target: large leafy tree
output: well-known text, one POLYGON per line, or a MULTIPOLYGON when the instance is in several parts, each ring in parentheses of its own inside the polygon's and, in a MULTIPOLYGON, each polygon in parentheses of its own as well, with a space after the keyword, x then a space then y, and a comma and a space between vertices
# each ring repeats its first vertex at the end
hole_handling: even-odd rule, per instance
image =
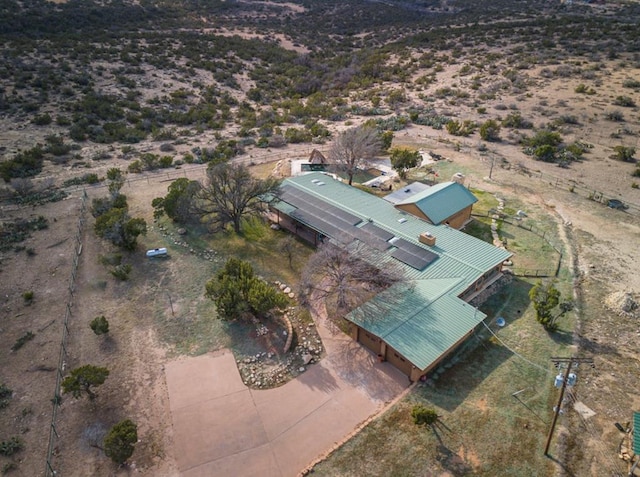
POLYGON ((349 185, 352 185, 354 175, 359 168, 369 160, 375 157, 381 151, 381 145, 380 136, 376 128, 369 126, 360 126, 343 131, 338 135, 331 146, 328 155, 330 161, 347 174, 349 181, 349 185))
POLYGON ((279 190, 280 181, 274 178, 260 179, 252 176, 246 166, 224 163, 211 165, 207 170, 207 184, 200 189, 196 196, 195 205, 198 212, 214 231, 222 230, 231 224, 236 233, 241 233, 242 218, 261 213, 267 203, 277 198, 279 190))
POLYGON ((131 218, 126 207, 122 208, 114 207, 96 218, 94 229, 97 235, 110 241, 115 245, 123 248, 127 250, 134 250, 137 244, 137 238, 140 234, 145 235, 147 231, 146 221, 141 218, 131 218))
POLYGON ((197 181, 191 181, 186 178, 179 178, 171 183, 168 188, 168 193, 165 197, 153 199, 152 204, 155 210, 154 215, 158 216, 164 213, 175 222, 183 224, 188 222, 194 218, 193 208, 194 200, 197 193, 200 189, 200 183, 197 181))
POLYGON ((536 312, 537 321, 543 325, 545 329, 552 331, 557 328, 556 320, 573 309, 573 302, 569 300, 561 302, 561 292, 555 286, 554 280, 545 284, 540 280, 529 290, 529 296, 536 312), (557 306, 559 311, 554 313, 557 306))
POLYGON ((219 315, 222 319, 229 320, 249 314, 259 318, 263 318, 274 309, 282 309, 287 305, 288 301, 287 297, 275 288, 256 276, 252 267, 248 262, 234 258, 230 258, 216 276, 208 281, 205 286, 205 295, 215 302, 219 315))
POLYGON ((71 371, 70 376, 67 376, 62 382, 62 387, 63 393, 71 393, 75 398, 79 398, 83 393, 87 394, 92 401, 96 396, 92 389, 103 384, 109 375, 109 371, 107 368, 90 365, 85 365, 71 371))
POLYGON ((419 152, 401 148, 393 148, 391 152, 390 160, 393 168, 403 180, 405 178, 409 169, 417 167, 421 162, 422 159, 419 152))
POLYGON ((134 446, 138 439, 137 430, 137 425, 129 419, 120 422, 113 426, 105 437, 104 442, 104 448, 105 454, 118 464, 122 464, 131 457, 135 449, 134 446))

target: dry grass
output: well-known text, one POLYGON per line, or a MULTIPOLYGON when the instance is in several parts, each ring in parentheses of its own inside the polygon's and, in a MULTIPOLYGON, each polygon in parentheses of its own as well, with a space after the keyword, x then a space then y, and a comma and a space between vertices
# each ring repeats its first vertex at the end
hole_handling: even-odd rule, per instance
POLYGON ((412 476, 448 472, 454 475, 492 476, 499 475, 549 475, 551 464, 542 454, 549 422, 549 408, 555 393, 552 383, 554 374, 548 356, 567 353, 563 337, 572 327, 572 319, 565 320, 556 336, 548 335, 536 321, 528 299, 531 281, 517 280, 509 288, 496 295, 482 308, 490 317, 503 316, 507 322, 506 328, 491 327, 500 339, 490 337, 486 329, 470 340, 476 349, 465 352, 455 366, 445 365, 435 382, 427 384, 421 383, 410 395, 315 469, 318 475, 355 476, 364 474, 373 476, 400 475, 412 476), (438 411, 440 422, 431 428, 418 428, 413 423, 409 412, 416 403, 438 411), (514 355, 507 346, 521 355, 514 355))

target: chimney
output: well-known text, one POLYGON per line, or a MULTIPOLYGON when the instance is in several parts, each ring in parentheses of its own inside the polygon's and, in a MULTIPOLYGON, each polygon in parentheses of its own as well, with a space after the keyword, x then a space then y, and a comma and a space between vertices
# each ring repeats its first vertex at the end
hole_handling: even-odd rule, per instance
POLYGON ((429 232, 425 232, 419 235, 419 241, 424 244, 431 246, 434 246, 436 241, 436 237, 429 232))

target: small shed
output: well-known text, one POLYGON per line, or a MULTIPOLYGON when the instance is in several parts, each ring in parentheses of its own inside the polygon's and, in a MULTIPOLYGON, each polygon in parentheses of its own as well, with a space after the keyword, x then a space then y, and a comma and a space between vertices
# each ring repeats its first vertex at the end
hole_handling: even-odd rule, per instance
POLYGON ((309 163, 312 164, 321 164, 325 165, 329 163, 328 162, 326 158, 319 150, 315 149, 313 149, 309 158, 309 163))

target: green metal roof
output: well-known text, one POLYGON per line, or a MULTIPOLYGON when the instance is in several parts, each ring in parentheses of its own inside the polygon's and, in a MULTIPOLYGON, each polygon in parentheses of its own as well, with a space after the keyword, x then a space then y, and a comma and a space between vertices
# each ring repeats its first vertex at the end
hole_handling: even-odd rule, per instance
POLYGON ((414 365, 422 370, 426 369, 484 319, 486 315, 448 292, 456 287, 457 279, 433 279, 412 281, 396 285, 384 291, 365 304, 348 314, 346 318, 382 339, 406 358, 414 365))
MULTIPOLYGON (((396 208, 389 202, 321 173, 311 173, 285 180, 282 184, 288 184, 309 194, 318 200, 317 207, 325 203, 341 209, 361 218, 363 223, 355 225, 372 224, 435 254, 439 257, 420 271, 390 257, 394 247, 384 251, 367 250, 367 259, 373 260, 379 265, 392 261, 402 268, 406 280, 413 285, 399 294, 400 289, 392 287, 348 315, 348 319, 381 338, 420 369, 425 369, 448 349, 484 319, 485 315, 457 297, 485 273, 509 258, 512 254, 460 231, 444 225, 435 225, 396 208), (434 247, 419 243, 418 236, 427 231, 437 239, 434 247)), ((273 206, 286 213, 290 213, 292 206, 281 201, 273 206)), ((353 246, 356 253, 363 250, 353 246)))
POLYGON ((633 450, 635 454, 640 456, 640 412, 633 412, 633 450))
POLYGON ((478 199, 464 186, 456 182, 445 182, 433 186, 410 197, 397 203, 397 205, 415 204, 434 224, 439 224, 460 211, 475 203, 478 199))
MULTIPOLYGON (((462 232, 444 225, 433 225, 406 212, 397 209, 389 202, 321 173, 312 173, 284 180, 283 184, 292 185, 318 198, 318 203, 326 202, 363 219, 363 223, 372 223, 381 228, 438 255, 439 258, 420 271, 397 262, 404 270, 406 279, 412 280, 440 278, 458 278, 462 279, 452 291, 456 295, 461 293, 486 272, 509 258, 512 254, 506 250, 494 246, 462 232), (429 231, 436 239, 436 244, 432 246, 422 245, 418 239, 419 235, 429 231)), ((291 205, 281 202, 274 206, 286 213, 290 213, 291 205)), ((387 251, 376 256, 377 261, 394 260, 387 251)))

